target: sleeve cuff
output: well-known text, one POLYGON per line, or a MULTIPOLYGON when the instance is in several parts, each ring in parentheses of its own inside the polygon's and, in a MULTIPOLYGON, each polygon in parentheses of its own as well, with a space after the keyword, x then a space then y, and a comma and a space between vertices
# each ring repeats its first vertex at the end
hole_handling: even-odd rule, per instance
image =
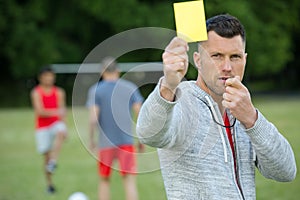
POLYGON ((263 144, 269 140, 271 135, 272 135, 272 131, 270 130, 274 130, 274 126, 268 121, 267 120, 257 109, 258 117, 253 127, 247 129, 246 130, 244 126, 242 126, 247 134, 251 137, 252 141, 252 142, 257 143, 263 144))
POLYGON ((156 97, 157 102, 162 105, 165 105, 167 107, 172 107, 176 104, 177 104, 179 96, 180 96, 180 91, 179 86, 177 89, 175 95, 176 97, 174 101, 169 101, 162 97, 160 93, 160 87, 161 83, 164 78, 165 77, 161 77, 155 89, 154 93, 156 97))

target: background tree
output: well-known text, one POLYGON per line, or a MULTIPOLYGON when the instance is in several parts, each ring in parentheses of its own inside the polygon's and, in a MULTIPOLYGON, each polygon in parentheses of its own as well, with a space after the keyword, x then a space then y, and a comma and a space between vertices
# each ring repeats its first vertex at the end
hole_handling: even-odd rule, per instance
MULTIPOLYGON (((153 26, 175 29, 174 17, 172 3, 166 0, 130 0, 126 1, 120 0, 101 1, 87 0, 83 1, 79 0, 62 1, 54 0, 12 0, 8 1, 0 1, 0 57, 1 61, 0 74, 0 90, 13 95, 16 90, 20 96, 20 103, 10 100, 9 95, 1 94, 0 99, 3 106, 6 100, 9 105, 21 104, 28 95, 28 79, 32 79, 41 66, 53 63, 80 63, 93 48, 106 39, 113 35, 133 28, 153 26)), ((296 0, 292 0, 288 2, 267 0, 263 1, 254 0, 250 1, 244 0, 237 1, 233 0, 205 0, 206 17, 221 13, 229 13, 238 17, 243 23, 247 31, 247 47, 248 57, 246 81, 250 84, 257 83, 267 83, 269 87, 264 84, 254 89, 279 89, 277 87, 299 89, 300 85, 297 75, 299 71, 299 60, 297 55, 299 51, 299 15, 300 3, 296 0)), ((161 60, 160 51, 140 51, 137 55, 130 54, 122 56, 121 61, 146 61, 161 60)), ((187 76, 191 77, 196 74, 196 70, 191 68, 187 76)))

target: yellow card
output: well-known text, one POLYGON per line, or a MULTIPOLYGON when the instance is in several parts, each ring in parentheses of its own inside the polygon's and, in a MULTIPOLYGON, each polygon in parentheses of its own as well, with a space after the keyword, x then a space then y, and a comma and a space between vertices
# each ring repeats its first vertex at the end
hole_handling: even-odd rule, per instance
POLYGON ((197 1, 192 1, 176 3, 173 4, 174 9, 175 21, 177 32, 177 36, 183 39, 188 42, 192 42, 203 41, 207 40, 207 34, 206 23, 204 7, 203 0, 199 0, 197 1))

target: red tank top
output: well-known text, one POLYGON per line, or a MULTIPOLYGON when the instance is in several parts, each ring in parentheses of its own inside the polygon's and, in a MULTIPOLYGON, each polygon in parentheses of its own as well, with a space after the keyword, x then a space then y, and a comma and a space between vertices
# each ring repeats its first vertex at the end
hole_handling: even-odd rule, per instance
MULTIPOLYGON (((44 109, 57 109, 58 107, 58 95, 57 88, 55 87, 53 87, 49 93, 45 93, 41 87, 37 85, 36 89, 42 101, 42 106, 43 104, 44 109)), ((52 116, 48 117, 36 116, 36 128, 39 128, 46 127, 59 120, 60 119, 59 116, 52 116)))

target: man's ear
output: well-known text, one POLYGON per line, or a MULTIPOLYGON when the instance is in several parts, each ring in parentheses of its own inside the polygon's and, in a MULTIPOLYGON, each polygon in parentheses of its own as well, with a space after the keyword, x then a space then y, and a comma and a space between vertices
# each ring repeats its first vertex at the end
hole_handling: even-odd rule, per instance
POLYGON ((201 68, 200 63, 200 53, 198 52, 194 52, 193 55, 194 64, 197 69, 199 69, 200 66, 201 68))

